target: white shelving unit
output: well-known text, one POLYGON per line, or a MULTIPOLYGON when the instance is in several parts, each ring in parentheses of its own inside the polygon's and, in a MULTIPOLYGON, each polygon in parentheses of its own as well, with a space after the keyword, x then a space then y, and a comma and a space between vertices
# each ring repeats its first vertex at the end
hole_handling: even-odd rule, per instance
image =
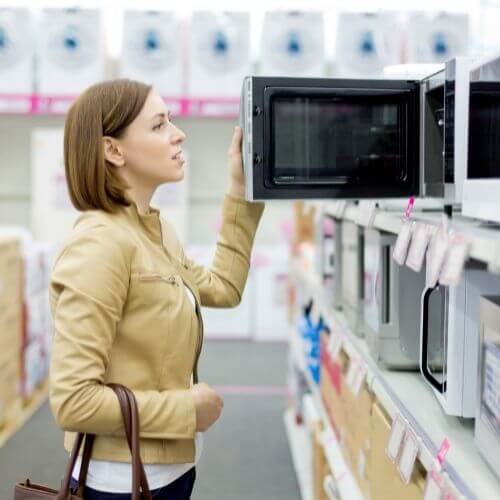
POLYGON ((500 483, 493 472, 483 460, 474 444, 474 430, 471 422, 446 415, 435 397, 418 372, 399 372, 386 370, 378 366, 371 357, 366 342, 351 332, 342 314, 334 310, 328 303, 318 276, 310 270, 303 270, 296 261, 292 273, 299 286, 303 287, 319 309, 326 323, 335 332, 342 336, 344 348, 349 356, 362 360, 367 369, 367 381, 375 395, 392 418, 398 415, 402 416, 420 440, 419 459, 424 467, 429 471, 435 464, 435 458, 444 439, 448 439, 451 446, 441 469, 456 489, 457 497, 485 500, 500 498, 500 483))

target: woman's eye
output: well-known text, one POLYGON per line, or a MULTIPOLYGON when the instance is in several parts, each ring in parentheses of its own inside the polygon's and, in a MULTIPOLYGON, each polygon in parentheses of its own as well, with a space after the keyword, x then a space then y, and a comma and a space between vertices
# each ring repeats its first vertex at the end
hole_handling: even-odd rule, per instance
POLYGON ((153 130, 157 130, 161 128, 164 124, 164 122, 160 122, 162 123, 159 123, 153 126, 153 130))

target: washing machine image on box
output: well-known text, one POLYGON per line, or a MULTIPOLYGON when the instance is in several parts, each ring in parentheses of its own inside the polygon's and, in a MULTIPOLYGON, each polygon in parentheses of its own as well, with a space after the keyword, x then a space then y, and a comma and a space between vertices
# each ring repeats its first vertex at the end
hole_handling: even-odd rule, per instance
POLYGON ((193 13, 191 22, 190 41, 189 83, 188 90, 189 95, 196 97, 224 97, 235 98, 239 97, 243 78, 251 73, 250 40, 250 14, 243 12, 207 12, 202 11, 193 13))
POLYGON ((37 86, 39 94, 60 96, 69 95, 77 95, 89 86, 104 79, 105 71, 105 54, 101 26, 100 11, 96 9, 44 9, 41 14, 40 22, 38 28, 37 79, 37 86))
POLYGON ((469 14, 453 13, 446 13, 434 14, 415 12, 409 16, 409 28, 407 32, 407 46, 406 59, 408 63, 440 63, 445 62, 455 57, 466 55, 469 47, 469 14))
POLYGON ((144 82, 153 85, 156 91, 162 96, 179 97, 184 94, 182 28, 180 20, 172 12, 156 11, 139 11, 129 10, 124 13, 123 41, 121 59, 120 76, 144 82))
POLYGON ((29 9, 21 8, 0 8, 0 93, 11 94, 31 94, 34 90, 34 51, 33 22, 29 9))
POLYGON ((383 67, 401 62, 403 48, 402 35, 398 14, 387 12, 379 13, 340 13, 338 20, 338 26, 334 57, 333 71, 335 76, 344 77, 375 77, 383 74, 383 67))
POLYGON ((319 12, 285 12, 268 12, 265 16, 260 46, 259 63, 259 74, 269 76, 323 76, 325 71, 324 28, 323 14, 319 12))

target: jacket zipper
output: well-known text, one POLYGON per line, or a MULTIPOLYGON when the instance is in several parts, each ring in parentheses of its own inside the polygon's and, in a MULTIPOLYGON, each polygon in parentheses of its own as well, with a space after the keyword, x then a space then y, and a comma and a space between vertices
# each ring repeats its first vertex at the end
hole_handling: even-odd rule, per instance
MULTIPOLYGON (((196 384, 198 383, 198 366, 199 358, 201 354, 201 349, 203 341, 204 334, 204 330, 203 319, 202 319, 200 306, 196 295, 188 284, 186 284, 183 279, 183 285, 189 289, 193 296, 196 304, 195 310, 198 321, 199 326, 198 331, 196 351, 195 359, 193 369, 193 383, 196 384)), ((171 257, 166 249, 163 244, 163 232, 161 222, 159 218, 160 237, 161 241, 161 246, 166 256, 170 259, 171 257)))

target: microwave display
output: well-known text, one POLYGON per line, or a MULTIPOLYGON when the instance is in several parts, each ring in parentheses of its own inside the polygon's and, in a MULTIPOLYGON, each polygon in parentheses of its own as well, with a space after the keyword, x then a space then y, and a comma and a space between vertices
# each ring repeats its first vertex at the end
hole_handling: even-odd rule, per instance
POLYGON ((500 123, 500 82, 472 82, 470 86, 469 117, 468 171, 468 179, 477 179, 500 178, 500 123))
POLYGON ((330 183, 345 184, 349 183, 370 184, 404 181, 407 173, 402 159, 403 149, 403 135, 399 126, 401 110, 398 104, 372 98, 368 101, 365 99, 347 100, 341 97, 312 98, 308 97, 277 97, 272 100, 271 111, 272 142, 273 148, 271 159, 272 180, 276 183, 330 183))

